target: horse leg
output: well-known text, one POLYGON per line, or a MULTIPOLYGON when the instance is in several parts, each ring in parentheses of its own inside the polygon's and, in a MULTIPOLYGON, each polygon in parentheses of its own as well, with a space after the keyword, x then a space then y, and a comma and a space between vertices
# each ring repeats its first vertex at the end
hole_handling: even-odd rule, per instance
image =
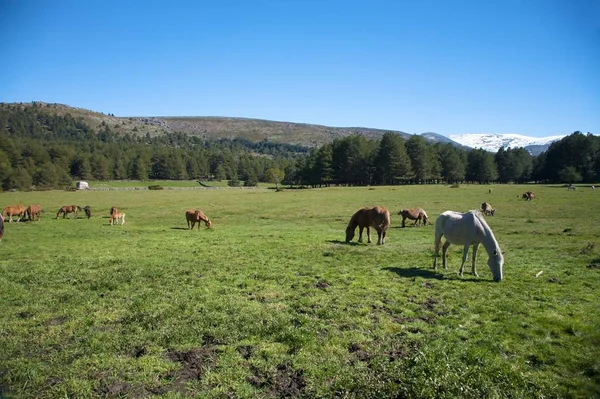
POLYGON ((405 222, 406 218, 407 217, 403 216, 402 223, 402 228, 405 228, 405 222))
POLYGON ((366 242, 370 243, 372 242, 371 237, 370 231, 370 227, 368 225, 366 228, 367 232, 367 235, 368 241, 366 242))
POLYGON ((468 256, 468 252, 470 244, 468 241, 464 246, 463 252, 462 261, 460 269, 459 274, 461 277, 463 276, 464 266, 468 256))
POLYGON ((447 239, 446 241, 442 247, 442 265, 444 269, 448 269, 447 266, 447 261, 446 259, 447 255, 447 251, 450 245, 450 243, 447 239))
POLYGON ((363 230, 364 228, 363 226, 359 226, 359 237, 358 242, 361 243, 362 243, 363 230))
POLYGON ((476 259, 478 248, 480 244, 478 243, 474 243, 476 244, 473 244, 472 263, 472 274, 475 276, 479 277, 476 271, 476 259))
POLYGON ((377 245, 381 245, 383 244, 383 240, 382 237, 383 233, 381 229, 375 229, 377 230, 378 238, 377 245))

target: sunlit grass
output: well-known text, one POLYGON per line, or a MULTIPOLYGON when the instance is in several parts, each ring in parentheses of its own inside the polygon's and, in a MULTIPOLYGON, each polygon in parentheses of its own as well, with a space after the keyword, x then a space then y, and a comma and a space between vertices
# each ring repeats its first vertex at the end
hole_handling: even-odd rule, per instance
POLYGON ((40 203, 45 211, 40 222, 6 224, 5 238, 0 243, 0 380, 5 397, 131 397, 193 395, 204 397, 400 397, 423 398, 456 397, 593 397, 600 393, 600 242, 600 203, 597 190, 570 191, 555 187, 499 186, 462 186, 455 188, 440 185, 283 190, 254 189, 0 193, 0 205, 40 203), (462 248, 450 246, 447 270, 432 271, 433 226, 400 228, 399 208, 422 206, 433 220, 443 211, 476 209, 486 200, 498 211, 487 219, 505 255, 504 282, 493 283, 482 251, 478 262, 480 278, 457 276, 462 248), (384 205, 392 211, 392 226, 384 246, 343 243, 345 226, 354 211, 364 205, 384 205), (184 211, 191 208, 201 208, 214 223, 214 229, 187 230, 184 211), (73 204, 92 206, 93 219, 54 219, 59 206, 73 204), (113 204, 128 215, 124 226, 109 226, 107 213, 113 204), (530 203, 516 197, 528 188, 536 191, 536 199, 530 203))

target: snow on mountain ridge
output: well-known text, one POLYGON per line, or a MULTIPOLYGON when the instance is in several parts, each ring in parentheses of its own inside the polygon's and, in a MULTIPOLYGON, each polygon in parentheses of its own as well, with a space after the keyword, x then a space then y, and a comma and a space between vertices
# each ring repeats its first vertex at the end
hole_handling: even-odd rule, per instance
POLYGON ((481 148, 487 151, 497 152, 500 147, 509 148, 516 148, 520 147, 524 148, 531 145, 537 145, 546 146, 553 142, 562 139, 566 135, 541 137, 540 138, 514 134, 475 133, 477 134, 471 134, 449 135, 448 138, 461 144, 473 148, 481 148))

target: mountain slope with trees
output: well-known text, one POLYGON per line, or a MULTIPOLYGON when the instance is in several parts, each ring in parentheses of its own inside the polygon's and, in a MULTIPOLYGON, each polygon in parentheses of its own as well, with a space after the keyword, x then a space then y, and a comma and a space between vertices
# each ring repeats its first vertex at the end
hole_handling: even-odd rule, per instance
POLYGON ((444 142, 432 143, 417 135, 402 136, 395 132, 386 132, 376 139, 364 134, 352 134, 334 139, 319 146, 310 147, 276 142, 268 140, 256 141, 238 137, 224 138, 211 138, 179 132, 160 132, 143 126, 114 123, 113 116, 80 114, 78 109, 58 108, 59 112, 50 112, 54 107, 38 103, 27 105, 0 104, 0 183, 3 189, 46 189, 70 186, 74 179, 96 180, 123 179, 173 179, 229 180, 231 184, 255 185, 260 181, 317 187, 330 184, 346 185, 454 183, 466 181, 484 183, 495 182, 506 183, 513 182, 588 183, 600 181, 600 137, 576 132, 551 145, 548 151, 535 158, 523 149, 501 149, 495 154, 482 150, 466 150, 444 142))

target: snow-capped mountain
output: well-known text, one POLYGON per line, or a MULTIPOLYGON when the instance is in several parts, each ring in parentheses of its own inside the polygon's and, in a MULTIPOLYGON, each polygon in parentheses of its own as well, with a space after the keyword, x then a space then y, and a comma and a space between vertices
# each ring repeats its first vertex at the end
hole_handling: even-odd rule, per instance
POLYGON ((533 155, 537 155, 547 149, 552 142, 557 141, 565 137, 565 135, 541 137, 532 137, 515 134, 478 133, 473 134, 448 135, 448 138, 463 145, 473 148, 480 148, 492 152, 497 152, 499 148, 517 148, 521 147, 527 149, 533 155))

